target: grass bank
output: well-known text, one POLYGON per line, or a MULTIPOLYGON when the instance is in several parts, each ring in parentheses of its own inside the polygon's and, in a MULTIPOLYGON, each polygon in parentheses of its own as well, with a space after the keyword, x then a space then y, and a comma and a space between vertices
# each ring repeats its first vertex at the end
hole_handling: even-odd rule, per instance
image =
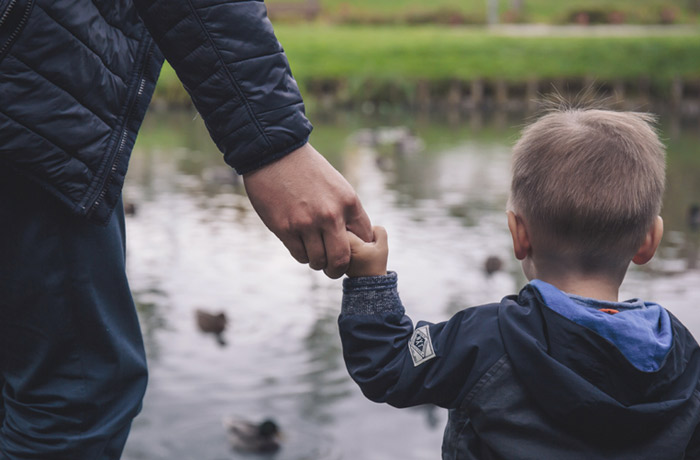
MULTIPOLYGON (((333 87, 340 85, 350 98, 361 97, 369 84, 380 85, 389 82, 410 92, 419 83, 438 84, 453 81, 494 80, 498 79, 513 83, 535 79, 546 80, 586 78, 602 82, 619 80, 634 81, 643 77, 652 85, 666 87, 675 78, 691 81, 700 81, 700 30, 675 35, 599 36, 518 36, 493 33, 484 29, 440 27, 436 26, 406 27, 332 26, 317 24, 291 25, 277 25, 275 30, 286 51, 295 77, 304 91, 326 84, 333 87)), ((176 101, 182 89, 171 68, 165 67, 155 96, 176 101)))
MULTIPOLYGON (((644 24, 675 23, 697 23, 700 4, 697 0, 617 0, 613 2, 605 0, 578 0, 574 2, 555 0, 497 0, 498 19, 502 22, 532 22, 554 24, 560 24, 577 22, 596 23, 621 23, 644 24)), ((396 23, 429 23, 482 24, 486 22, 487 14, 487 1, 439 0, 357 0, 319 0, 319 14, 321 18, 338 23, 396 23)), ((273 12, 276 5, 304 4, 306 0, 266 0, 273 12)))

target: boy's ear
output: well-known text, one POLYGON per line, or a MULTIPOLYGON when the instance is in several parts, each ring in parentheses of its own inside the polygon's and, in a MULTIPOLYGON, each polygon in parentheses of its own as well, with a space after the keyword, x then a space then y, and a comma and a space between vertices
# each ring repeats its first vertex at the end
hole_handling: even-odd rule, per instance
POLYGON ((528 256, 531 246, 529 237, 524 222, 521 217, 517 215, 512 211, 507 211, 508 226, 512 237, 514 254, 518 260, 523 260, 528 256))
POLYGON ((654 255, 658 247, 663 235, 663 219, 658 215, 653 222, 646 236, 644 241, 633 258, 632 262, 639 265, 647 263, 654 255))

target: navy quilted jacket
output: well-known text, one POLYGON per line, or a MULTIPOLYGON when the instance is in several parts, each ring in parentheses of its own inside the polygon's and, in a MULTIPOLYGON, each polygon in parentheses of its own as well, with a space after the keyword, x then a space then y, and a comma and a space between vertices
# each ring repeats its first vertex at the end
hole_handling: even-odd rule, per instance
POLYGON ((187 0, 0 0, 0 167, 12 169, 31 178, 52 193, 73 212, 99 222, 106 222, 120 195, 134 141, 149 102, 165 55, 182 81, 226 161, 240 173, 251 171, 292 151, 305 143, 312 128, 305 116, 302 100, 282 49, 274 35, 263 1, 187 0))
POLYGON ((548 308, 540 292, 529 283, 517 296, 507 296, 499 303, 464 309, 444 323, 418 322, 415 327, 405 311, 398 294, 396 272, 385 276, 345 279, 342 313, 338 319, 344 358, 351 376, 369 399, 401 407, 430 403, 450 409, 443 440, 442 459, 447 460, 700 460, 700 348, 688 330, 669 313, 673 342, 658 371, 640 371, 611 341, 548 308))

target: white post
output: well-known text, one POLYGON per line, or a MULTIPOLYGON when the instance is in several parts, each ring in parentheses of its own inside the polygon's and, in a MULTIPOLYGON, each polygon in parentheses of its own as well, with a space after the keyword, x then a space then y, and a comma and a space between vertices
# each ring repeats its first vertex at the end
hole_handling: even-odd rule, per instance
POLYGON ((498 24, 499 20, 498 11, 499 4, 498 0, 487 0, 487 19, 489 25, 494 25, 498 24))

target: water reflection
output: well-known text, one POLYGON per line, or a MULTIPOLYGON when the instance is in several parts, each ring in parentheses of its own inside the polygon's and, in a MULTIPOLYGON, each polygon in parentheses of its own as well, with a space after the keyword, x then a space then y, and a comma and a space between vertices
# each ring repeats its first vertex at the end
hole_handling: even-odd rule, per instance
MULTIPOLYGON (((430 407, 401 410, 368 402, 348 378, 342 359, 336 324, 342 285, 296 263, 256 216, 239 181, 224 164, 200 121, 188 113, 149 113, 133 156, 124 199, 137 205, 137 212, 128 218, 128 268, 150 362, 151 376, 143 412, 136 420, 123 459, 248 459, 230 448, 221 419, 232 416, 258 421, 273 416, 287 436, 275 459, 437 459, 446 413, 430 407), (229 346, 222 347, 200 331, 193 317, 197 309, 224 313, 229 322, 222 335, 229 346)), ((523 121, 481 114, 478 120, 439 119, 388 113, 379 120, 341 113, 316 118, 312 143, 353 183, 374 222, 388 227, 390 241, 390 268, 399 272, 402 299, 414 320, 440 321, 467 306, 494 301, 517 290, 526 282, 511 252, 504 211, 509 183, 509 150, 523 121), (484 265, 489 258, 501 260, 500 268, 489 275, 484 265)), ((622 289, 624 297, 639 296, 657 301, 673 311, 700 337, 700 314, 692 307, 700 292, 700 275, 697 262, 700 234, 689 219, 691 207, 700 201, 700 162, 697 121, 676 120, 661 127, 669 149, 668 186, 663 213, 667 233, 658 258, 647 266, 633 269, 622 289)))

